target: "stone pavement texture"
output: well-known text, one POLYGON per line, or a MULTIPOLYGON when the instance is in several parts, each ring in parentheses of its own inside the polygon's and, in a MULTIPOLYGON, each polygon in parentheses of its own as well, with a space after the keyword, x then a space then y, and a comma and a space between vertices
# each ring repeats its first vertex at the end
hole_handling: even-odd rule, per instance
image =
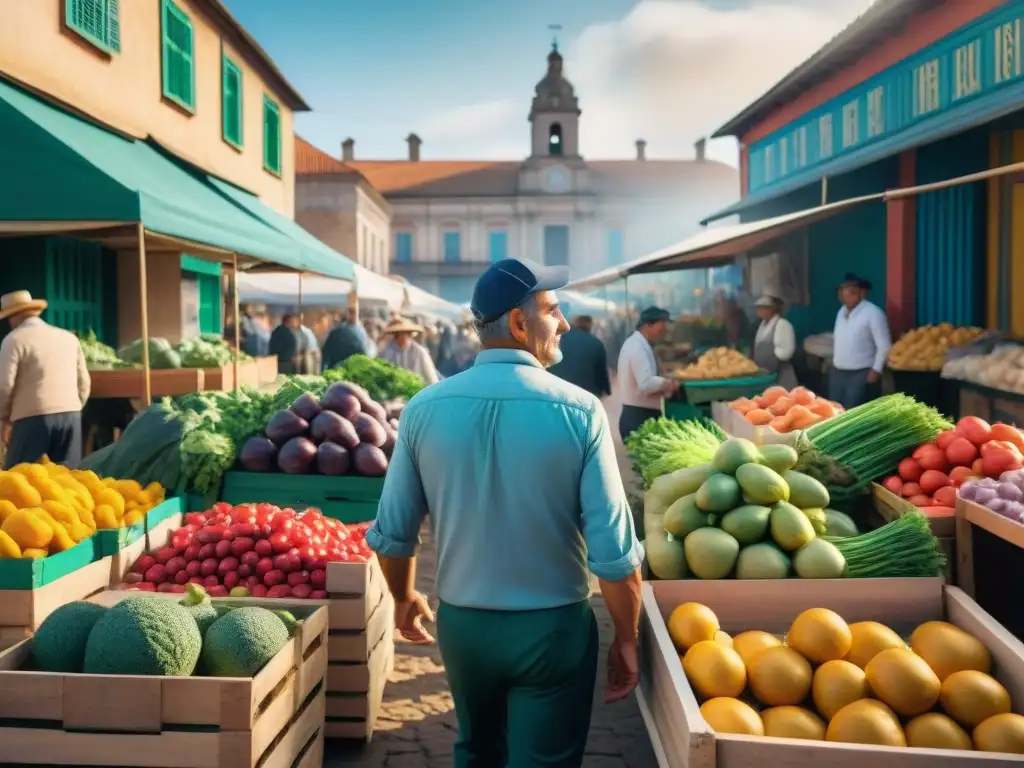
MULTIPOLYGON (((428 648, 399 644, 396 648, 395 664, 384 695, 384 705, 371 742, 364 746, 328 741, 323 764, 328 767, 359 766, 366 768, 440 768, 452 765, 452 750, 457 734, 457 721, 437 646, 428 648)), ((600 628, 601 652, 591 728, 584 765, 588 768, 657 768, 657 763, 634 696, 613 705, 603 704, 604 661, 613 632, 610 617, 600 594, 596 592, 591 599, 600 628)), ((418 568, 417 585, 421 592, 430 596, 431 603, 436 609, 435 578, 435 550, 429 532, 425 530, 418 568)), ((614 401, 605 403, 613 425, 617 424, 618 412, 614 401)))

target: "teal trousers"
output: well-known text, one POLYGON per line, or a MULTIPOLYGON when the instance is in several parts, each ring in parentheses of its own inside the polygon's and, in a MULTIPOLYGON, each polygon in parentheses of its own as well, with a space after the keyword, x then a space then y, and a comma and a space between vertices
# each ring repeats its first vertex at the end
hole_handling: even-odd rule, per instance
POLYGON ((596 676, 599 644, 597 623, 588 601, 546 610, 514 612, 461 608, 441 602, 437 616, 438 641, 455 706, 460 732, 454 751, 454 768, 539 768, 544 767, 579 768, 582 764, 590 723, 596 676))

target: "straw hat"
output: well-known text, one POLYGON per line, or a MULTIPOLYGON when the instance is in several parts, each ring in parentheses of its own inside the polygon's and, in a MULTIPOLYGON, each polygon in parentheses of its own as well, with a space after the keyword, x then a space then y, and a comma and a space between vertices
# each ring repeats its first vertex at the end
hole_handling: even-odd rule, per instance
POLYGON ((425 331, 421 326, 403 317, 399 316, 394 318, 383 328, 383 334, 387 335, 404 332, 411 333, 421 333, 425 331))
POLYGON ((31 312, 38 314, 45 310, 48 304, 44 299, 33 299, 29 291, 19 290, 0 296, 0 320, 24 312, 31 312))

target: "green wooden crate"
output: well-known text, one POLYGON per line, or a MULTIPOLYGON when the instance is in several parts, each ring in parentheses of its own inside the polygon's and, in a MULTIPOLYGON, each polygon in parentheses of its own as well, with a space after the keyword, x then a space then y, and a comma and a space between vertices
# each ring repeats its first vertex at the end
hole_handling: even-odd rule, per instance
POLYGON ((375 519, 384 479, 347 476, 333 477, 318 475, 296 475, 231 471, 225 474, 221 500, 233 504, 256 503, 266 502, 277 506, 295 508, 316 507, 326 515, 345 523, 365 522, 375 519))
POLYGON ((0 559, 0 590, 26 590, 37 589, 73 572, 102 558, 97 536, 93 535, 70 549, 41 559, 0 559))
POLYGON ((717 380, 684 382, 683 387, 688 402, 693 405, 698 405, 718 401, 728 401, 743 397, 752 397, 760 394, 777 380, 776 373, 758 376, 717 380))
POLYGON ((149 510, 143 520, 134 525, 118 529, 97 531, 94 537, 98 543, 100 557, 114 554, 132 544, 161 522, 174 515, 189 511, 188 506, 188 498, 184 496, 173 496, 149 510))

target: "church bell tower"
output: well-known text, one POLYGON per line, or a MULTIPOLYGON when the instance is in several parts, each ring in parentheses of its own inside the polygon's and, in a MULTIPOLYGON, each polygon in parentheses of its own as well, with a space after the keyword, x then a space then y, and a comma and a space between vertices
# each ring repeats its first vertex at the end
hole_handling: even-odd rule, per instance
POLYGON ((556 40, 547 58, 548 65, 546 74, 536 87, 529 118, 531 125, 531 159, 541 159, 545 158, 573 160, 579 160, 579 119, 581 112, 574 89, 563 73, 563 59, 556 40))

